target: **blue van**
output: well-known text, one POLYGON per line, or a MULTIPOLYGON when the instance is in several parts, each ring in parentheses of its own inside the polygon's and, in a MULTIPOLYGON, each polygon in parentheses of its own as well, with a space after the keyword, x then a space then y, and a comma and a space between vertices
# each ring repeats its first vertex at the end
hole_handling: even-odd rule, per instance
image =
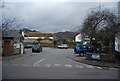
POLYGON ((93 46, 89 44, 78 44, 75 46, 74 53, 75 54, 79 54, 80 57, 82 52, 83 56, 84 54, 85 56, 86 52, 93 52, 94 50, 93 51, 93 46))

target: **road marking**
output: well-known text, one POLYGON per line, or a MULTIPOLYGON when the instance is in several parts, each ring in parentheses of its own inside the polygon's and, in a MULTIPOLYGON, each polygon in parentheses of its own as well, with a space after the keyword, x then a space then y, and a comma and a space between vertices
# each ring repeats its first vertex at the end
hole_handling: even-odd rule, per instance
POLYGON ((85 65, 86 68, 91 68, 91 69, 95 67, 91 65, 85 65))
POLYGON ((41 65, 37 64, 33 64, 34 67, 39 67, 41 65))
POLYGON ((70 60, 69 58, 68 60, 70 60))
POLYGON ((119 68, 108 68, 111 70, 120 70, 119 68))
POLYGON ((102 67, 97 67, 98 69, 102 69, 102 67))
POLYGON ((48 67, 52 66, 50 65, 52 64, 46 64, 43 66, 48 67))
POLYGON ((21 65, 24 66, 28 66, 30 65, 24 64, 21 65))
POLYGON ((70 59, 70 58, 67 59, 78 64, 80 64, 80 63, 70 59))
POLYGON ((18 66, 20 64, 12 64, 12 66, 18 66))
POLYGON ((54 64, 54 66, 59 67, 62 65, 60 64, 54 64))
POLYGON ((80 65, 76 65, 75 64, 76 68, 84 68, 84 67, 80 65))
POLYGON ((65 67, 70 68, 73 66, 71 65, 67 65, 66 63, 65 67))
POLYGON ((32 65, 34 66, 38 64, 44 60, 46 60, 44 59, 46 58, 42 59, 32 65))
POLYGON ((18 60, 18 58, 14 59, 12 60, 18 60))

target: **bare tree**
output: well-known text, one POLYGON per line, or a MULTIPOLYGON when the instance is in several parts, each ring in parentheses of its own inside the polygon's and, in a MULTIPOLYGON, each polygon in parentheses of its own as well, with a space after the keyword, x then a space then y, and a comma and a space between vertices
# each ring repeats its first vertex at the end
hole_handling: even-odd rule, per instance
POLYGON ((1 20, 2 18, 2 23, 0 24, 0 28, 2 31, 9 30, 14 30, 18 29, 19 26, 20 28, 21 24, 19 23, 20 21, 18 23, 18 19, 16 18, 6 18, 3 12, 3 9, 10 9, 6 7, 5 2, 4 0, 2 2, 1 0, 0 7, 1 11, 2 9, 1 13, 2 11, 2 16, 1 20))
POLYGON ((91 10, 90 14, 88 14, 87 18, 84 20, 83 25, 81 30, 80 30, 83 37, 83 39, 86 35, 87 36, 90 38, 90 43, 93 39, 94 38, 99 38, 97 37, 101 35, 97 35, 100 33, 98 32, 102 32, 99 30, 103 30, 108 34, 106 34, 109 39, 111 36, 114 37, 114 34, 119 31, 119 28, 117 26, 117 18, 115 14, 111 12, 109 11, 111 10, 106 9, 102 9, 101 5, 100 7, 96 8, 98 9, 91 10))
POLYGON ((89 37, 91 45, 92 43, 93 45, 93 39, 94 37, 96 41, 102 42, 101 48, 102 46, 103 48, 103 45, 107 47, 111 47, 112 50, 110 51, 108 52, 112 52, 111 51, 114 52, 114 46, 115 34, 118 32, 120 32, 120 27, 118 26, 117 17, 115 14, 108 9, 103 9, 102 6, 98 6, 100 7, 93 9, 95 10, 91 10, 87 17, 84 21, 82 27, 80 31, 82 35, 83 40, 86 36, 89 37))
POLYGON ((10 19, 6 19, 5 17, 2 21, 2 25, 0 26, 3 31, 8 30, 14 30, 19 29, 17 28, 21 26, 22 25, 18 23, 16 18, 10 19))

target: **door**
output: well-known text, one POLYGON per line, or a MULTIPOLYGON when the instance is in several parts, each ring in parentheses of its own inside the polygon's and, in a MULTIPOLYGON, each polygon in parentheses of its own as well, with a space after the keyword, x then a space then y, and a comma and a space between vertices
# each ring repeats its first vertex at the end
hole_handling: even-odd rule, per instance
POLYGON ((6 56, 10 54, 11 52, 10 45, 10 41, 5 41, 3 47, 3 52, 4 56, 6 56))

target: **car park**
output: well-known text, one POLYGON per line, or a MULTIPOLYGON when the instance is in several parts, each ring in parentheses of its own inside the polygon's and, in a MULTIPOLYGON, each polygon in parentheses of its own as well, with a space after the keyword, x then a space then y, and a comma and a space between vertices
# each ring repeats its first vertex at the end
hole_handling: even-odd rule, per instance
POLYGON ((38 45, 34 45, 32 48, 32 52, 42 52, 42 46, 38 45))
POLYGON ((69 48, 68 47, 68 45, 66 44, 62 44, 58 46, 58 48, 65 49, 69 48))
POLYGON ((94 50, 93 51, 93 46, 89 44, 78 44, 75 46, 74 53, 75 54, 79 54, 80 57, 82 54, 85 55, 87 51, 88 52, 93 52, 94 50))

